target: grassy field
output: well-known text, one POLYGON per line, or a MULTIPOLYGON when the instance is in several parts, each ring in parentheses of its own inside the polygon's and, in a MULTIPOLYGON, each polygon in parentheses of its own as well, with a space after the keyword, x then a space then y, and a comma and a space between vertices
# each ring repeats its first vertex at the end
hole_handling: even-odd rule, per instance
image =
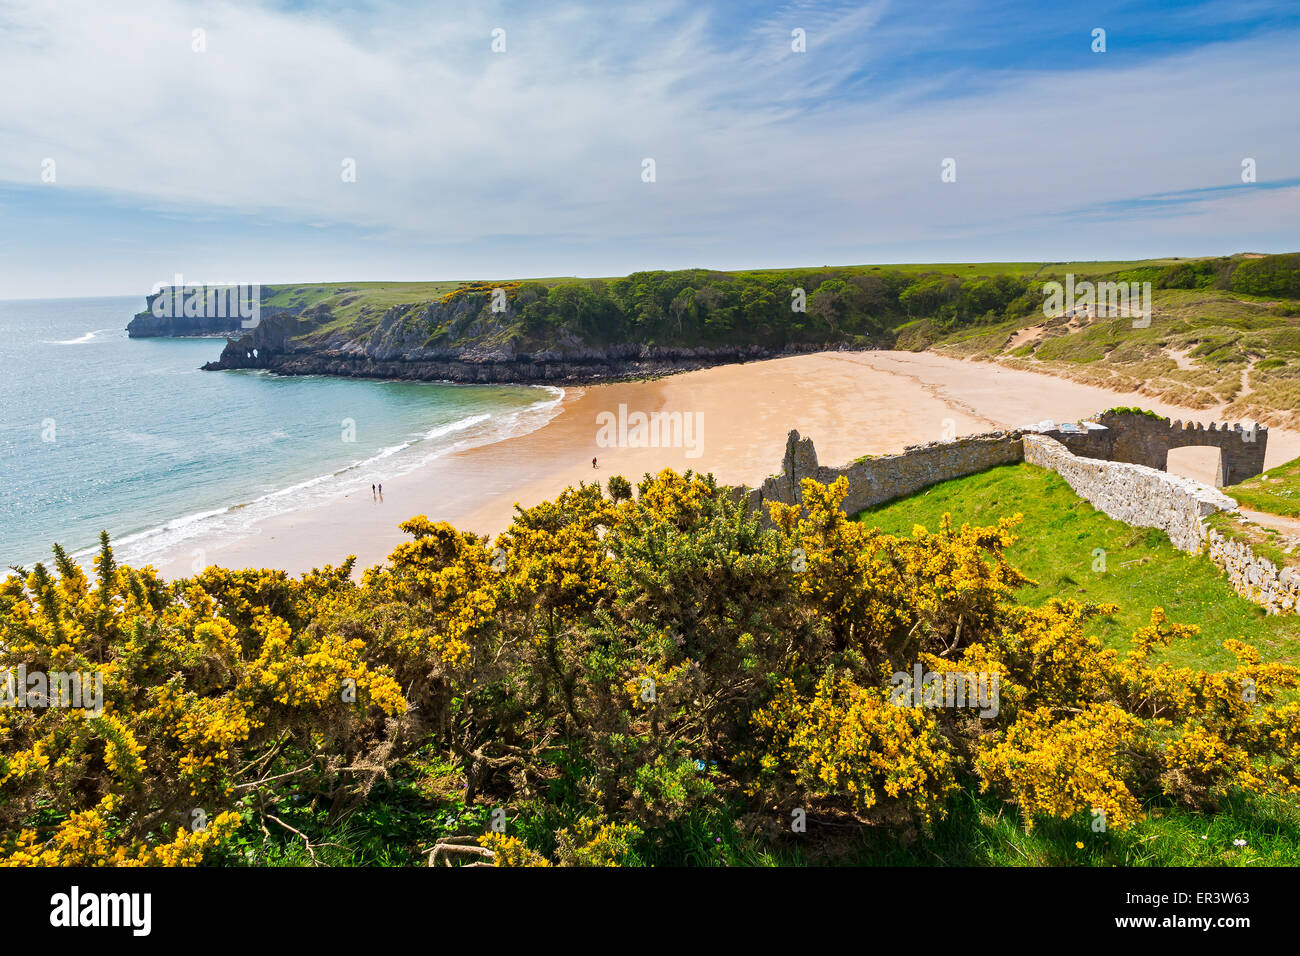
POLYGON ((1300 459, 1295 459, 1223 490, 1243 506, 1254 510, 1282 516, 1300 517, 1300 459))
POLYGON ((326 283, 268 287, 269 294, 263 301, 264 306, 295 309, 322 306, 331 312, 332 320, 316 329, 317 334, 347 328, 358 328, 363 317, 377 322, 382 313, 394 306, 415 305, 436 300, 460 285, 454 282, 378 282, 326 283))
POLYGON ((1088 625, 1109 646, 1125 648, 1133 631, 1149 622, 1150 608, 1162 606, 1173 621, 1199 625, 1198 636, 1165 652, 1173 663, 1206 668, 1230 668, 1234 659, 1220 646, 1224 640, 1236 638, 1257 646, 1267 660, 1300 660, 1300 616, 1270 617, 1261 608, 1237 594, 1215 566, 1205 557, 1176 550, 1162 531, 1131 527, 1108 517, 1077 496, 1057 474, 1031 465, 1007 465, 964 478, 938 484, 917 494, 862 513, 858 519, 896 534, 908 534, 916 523, 935 529, 944 513, 950 513, 955 523, 988 524, 1005 515, 1024 514, 1017 543, 1007 551, 1013 564, 1037 583, 1023 588, 1017 597, 1024 603, 1036 605, 1054 596, 1120 605, 1114 616, 1095 620, 1088 625), (1093 570, 1099 548, 1105 552, 1105 571, 1093 570))
MULTIPOLYGON (((934 273, 950 274, 963 277, 1007 275, 1019 277, 1071 273, 1077 276, 1102 276, 1126 270, 1146 268, 1156 270, 1183 260, 1176 258, 1136 260, 1051 262, 906 263, 902 264, 841 265, 830 264, 829 267, 848 274, 867 274, 874 271, 890 271, 915 275, 934 273)), ((734 274, 759 275, 789 271, 789 268, 770 269, 736 270, 734 274)))

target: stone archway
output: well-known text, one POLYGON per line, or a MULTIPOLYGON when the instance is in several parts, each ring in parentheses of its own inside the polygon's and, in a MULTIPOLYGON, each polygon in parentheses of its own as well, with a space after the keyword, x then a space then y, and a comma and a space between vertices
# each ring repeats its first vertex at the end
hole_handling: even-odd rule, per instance
POLYGON ((1268 433, 1267 428, 1256 424, 1183 422, 1140 411, 1115 409, 1096 416, 1095 421, 1107 428, 1112 436, 1110 460, 1141 464, 1167 471, 1169 452, 1189 447, 1217 449, 1220 453, 1220 465, 1209 483, 1222 487, 1236 484, 1261 472, 1264 464, 1268 433))
POLYGON ((1223 452, 1219 447, 1207 445, 1189 445, 1169 449, 1165 471, 1193 479, 1206 484, 1218 487, 1223 487, 1223 452))
POLYGON ((1253 423, 1244 424, 1184 422, 1137 409, 1120 408, 1100 413, 1081 425, 1060 427, 1046 432, 1078 456, 1147 466, 1160 470, 1170 470, 1218 487, 1235 485, 1263 471, 1268 435, 1267 427, 1253 423), (1172 452, 1178 452, 1180 467, 1170 469, 1169 460, 1172 452), (1194 449, 1190 456, 1181 453, 1182 449, 1194 449))

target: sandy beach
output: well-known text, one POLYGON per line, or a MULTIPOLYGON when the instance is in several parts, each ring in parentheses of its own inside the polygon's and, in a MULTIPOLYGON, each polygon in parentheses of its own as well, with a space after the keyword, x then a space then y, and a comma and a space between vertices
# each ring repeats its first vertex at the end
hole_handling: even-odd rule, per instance
MULTIPOLYGON (((366 494, 342 496, 326 505, 302 508, 262 521, 250 535, 231 541, 191 541, 151 562, 167 577, 189 575, 197 562, 234 567, 278 567, 297 573, 356 554, 360 568, 381 562, 406 537, 396 526, 416 513, 492 536, 508 526, 516 504, 534 505, 579 482, 622 475, 632 480, 667 467, 714 473, 722 483, 753 485, 779 470, 788 430, 813 438, 822 463, 838 464, 861 456, 902 450, 905 446, 975 432, 1014 427, 1043 420, 1070 421, 1116 405, 1138 405, 1175 418, 1220 421, 1219 409, 1187 410, 1134 393, 1115 392, 1046 375, 928 353, 894 352, 826 352, 702 370, 651 381, 569 388, 555 418, 537 431, 480 447, 450 453, 413 472, 384 481, 383 501, 366 494), (682 412, 700 425, 688 447, 601 447, 598 415, 617 416, 622 405, 627 413, 682 412)), ((1171 459, 1170 469, 1210 483, 1218 451, 1191 448, 1171 459)), ((1300 455, 1300 432, 1269 430, 1268 467, 1300 455)))

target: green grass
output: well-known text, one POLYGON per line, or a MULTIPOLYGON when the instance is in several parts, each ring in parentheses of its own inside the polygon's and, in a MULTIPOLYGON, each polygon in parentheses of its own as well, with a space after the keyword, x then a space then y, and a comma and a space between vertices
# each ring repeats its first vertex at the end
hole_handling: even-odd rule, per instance
POLYGON ((947 804, 948 816, 935 824, 930 836, 908 841, 892 830, 865 830, 846 841, 842 835, 824 831, 811 819, 806 837, 799 842, 789 838, 783 847, 751 862, 772 865, 832 863, 865 866, 1292 866, 1300 864, 1300 812, 1274 797, 1239 796, 1224 801, 1215 815, 1197 814, 1166 803, 1149 806, 1147 817, 1125 832, 1092 832, 1088 818, 1043 821, 1027 830, 1015 809, 969 790, 955 795, 947 804))
MULTIPOLYGON (((806 833, 777 832, 762 838, 738 825, 740 806, 693 814, 639 840, 628 865, 671 866, 1101 866, 1300 866, 1300 811, 1271 796, 1237 795, 1223 801, 1215 814, 1194 813, 1165 801, 1148 805, 1146 817, 1125 832, 1093 832, 1087 815, 1068 820, 1043 820, 1028 830, 1015 808, 968 788, 947 801, 948 815, 924 835, 888 828, 846 827, 847 820, 808 817, 806 833)), ((378 795, 379 801, 346 821, 325 829, 313 846, 318 866, 425 866, 429 848, 443 835, 487 833, 491 808, 485 803, 467 809, 461 802, 422 802, 400 785, 378 795)), ((311 867, 312 859, 300 838, 274 827, 268 837, 251 824, 217 862, 229 866, 311 867)), ((509 815, 506 830, 546 853, 554 848, 548 834, 568 822, 551 811, 540 815, 526 809, 509 815)), ((289 817, 294 827, 312 833, 311 820, 302 815, 289 817)))
POLYGON ((1043 262, 907 263, 859 265, 838 265, 832 264, 764 269, 736 270, 734 274, 760 275, 802 269, 832 268, 847 274, 868 274, 873 271, 889 271, 917 275, 929 273, 953 274, 964 278, 969 277, 1007 275, 1018 277, 1061 275, 1071 273, 1077 276, 1101 276, 1133 269, 1150 268, 1154 271, 1181 260, 1174 258, 1160 259, 1099 261, 1043 262))
POLYGON ((365 316, 377 321, 380 315, 394 306, 415 306, 437 300, 460 284, 455 282, 356 282, 352 283, 326 283, 268 287, 268 294, 263 303, 266 307, 307 308, 319 306, 329 310, 333 318, 313 331, 318 334, 356 326, 365 316))
POLYGON ((1270 562, 1278 568, 1297 567, 1299 556, 1287 553, 1285 543, 1277 530, 1249 520, 1240 512, 1219 512, 1207 518, 1207 524, 1228 539, 1245 542, 1256 556, 1270 562))
POLYGON ((1043 820, 1028 830, 1015 808, 969 788, 953 796, 946 805, 949 814, 924 835, 889 828, 845 828, 845 820, 821 820, 810 814, 804 835, 785 834, 769 843, 744 836, 729 820, 716 816, 682 822, 673 835, 676 852, 646 854, 642 862, 658 865, 802 866, 807 865, 895 866, 1300 866, 1300 811, 1271 796, 1240 795, 1224 800, 1214 815, 1194 813, 1165 801, 1149 805, 1146 817, 1125 832, 1093 832, 1088 814, 1069 820, 1043 820))
POLYGON ((1300 457, 1280 465, 1235 485, 1224 489, 1224 493, 1235 499, 1246 508, 1276 515, 1293 517, 1300 516, 1300 457))
POLYGON ((1267 616, 1263 609, 1235 593, 1222 573, 1205 557, 1175 550, 1161 530, 1134 528, 1108 517, 1077 496, 1056 473, 1023 464, 998 467, 975 475, 938 484, 912 496, 861 513, 858 519, 891 533, 908 535, 917 523, 934 530, 945 512, 951 514, 955 523, 990 524, 1004 516, 1021 513, 1024 517, 1016 542, 1007 552, 1012 564, 1037 583, 1023 587, 1017 596, 1021 602, 1036 606, 1055 596, 1119 605, 1114 616, 1094 620, 1087 625, 1107 646, 1125 648, 1134 630, 1148 623, 1151 607, 1162 606, 1172 620, 1201 627, 1199 635, 1169 648, 1165 657, 1176 664, 1210 669, 1229 668, 1235 661, 1221 646, 1226 639, 1240 639, 1257 647, 1265 659, 1295 661, 1300 655, 1300 616, 1267 616), (1105 571, 1093 571, 1097 548, 1105 551, 1105 571))

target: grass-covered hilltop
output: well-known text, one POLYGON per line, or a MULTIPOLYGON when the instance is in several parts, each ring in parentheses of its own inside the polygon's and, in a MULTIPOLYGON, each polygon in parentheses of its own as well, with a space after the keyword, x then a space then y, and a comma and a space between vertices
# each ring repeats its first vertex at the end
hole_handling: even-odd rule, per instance
POLYGON ((316 373, 472 381, 562 381, 657 373, 828 347, 934 349, 1046 370, 1114 388, 1135 389, 1195 408, 1230 403, 1229 414, 1276 424, 1291 422, 1300 403, 1300 254, 1111 262, 856 266, 721 272, 702 269, 637 273, 621 278, 412 283, 362 282, 263 286, 260 326, 243 335, 239 320, 159 319, 146 311, 130 323, 132 335, 238 333, 211 368, 258 367, 285 373, 316 373), (1129 312, 1108 317, 1086 308, 1044 319, 1045 283, 1068 281, 1151 283, 1153 314, 1149 328, 1135 328, 1129 312))
POLYGON ((1300 864, 1300 719, 1297 617, 1270 616, 1233 592, 1205 557, 1174 551, 1162 533, 1125 526, 1091 510, 1053 472, 1018 464, 951 481, 851 519, 839 510, 848 486, 804 480, 801 505, 772 504, 769 525, 710 477, 671 473, 578 487, 525 511, 493 542, 417 516, 402 525, 412 539, 354 581, 350 561, 293 578, 279 571, 209 569, 178 581, 116 563, 106 536, 90 576, 56 548, 52 566, 37 565, 0 583, 0 664, 27 674, 99 674, 96 707, 0 707, 0 865, 304 864, 687 865, 800 864, 1300 864))

